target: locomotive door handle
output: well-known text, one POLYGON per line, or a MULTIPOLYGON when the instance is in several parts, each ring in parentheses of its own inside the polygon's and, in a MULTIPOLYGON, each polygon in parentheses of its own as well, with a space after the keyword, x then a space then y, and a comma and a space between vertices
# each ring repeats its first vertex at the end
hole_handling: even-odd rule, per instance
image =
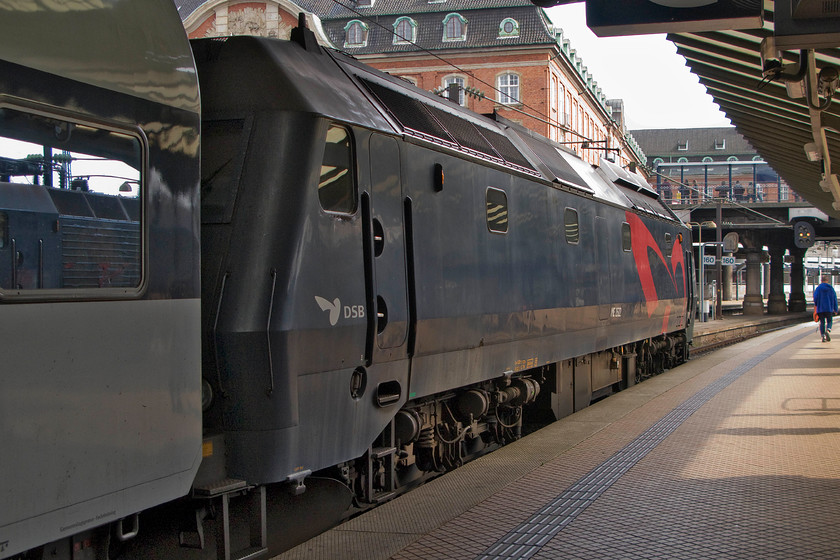
POLYGON ((18 268, 22 262, 23 258, 22 253, 18 252, 16 246, 16 238, 11 238, 11 257, 12 261, 11 266, 11 289, 19 289, 17 281, 17 276, 18 268))
POLYGON ((372 233, 374 253, 374 257, 378 257, 383 253, 385 241, 384 229, 379 219, 373 217, 372 222, 372 233))
POLYGON ((377 324, 377 334, 381 334, 385 329, 387 325, 388 321, 388 317, 387 306, 384 299, 380 296, 377 296, 377 306, 376 310, 377 324))

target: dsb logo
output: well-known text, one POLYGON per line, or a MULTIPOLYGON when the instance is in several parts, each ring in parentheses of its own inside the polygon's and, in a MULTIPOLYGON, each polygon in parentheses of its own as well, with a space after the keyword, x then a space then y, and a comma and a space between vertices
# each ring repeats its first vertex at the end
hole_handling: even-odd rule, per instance
POLYGON ((365 310, 364 306, 360 305, 355 305, 347 306, 345 305, 343 309, 344 314, 344 318, 361 318, 365 317, 365 310))
MULTIPOLYGON (((332 302, 320 296, 315 296, 315 300, 321 310, 329 312, 329 319, 331 326, 335 326, 339 319, 339 315, 342 310, 342 306, 339 298, 335 298, 332 302)), ((345 305, 343 308, 343 315, 344 319, 365 318, 365 307, 362 305, 345 305)))

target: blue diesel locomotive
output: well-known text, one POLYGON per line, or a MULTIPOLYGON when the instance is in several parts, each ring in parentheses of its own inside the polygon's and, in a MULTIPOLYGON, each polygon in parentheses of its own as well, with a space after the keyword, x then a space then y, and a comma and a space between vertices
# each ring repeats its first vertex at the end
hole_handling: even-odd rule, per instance
POLYGON ((0 397, 0 558, 256 558, 288 547, 349 512, 374 504, 520 436, 528 418, 558 418, 688 358, 694 309, 690 232, 639 176, 604 159, 593 168, 569 150, 498 116, 482 117, 339 53, 320 48, 304 25, 294 30, 291 42, 255 37, 187 41, 171 0, 115 1, 62 8, 24 1, 5 8, 0 24, 0 322, 4 356, 0 397))

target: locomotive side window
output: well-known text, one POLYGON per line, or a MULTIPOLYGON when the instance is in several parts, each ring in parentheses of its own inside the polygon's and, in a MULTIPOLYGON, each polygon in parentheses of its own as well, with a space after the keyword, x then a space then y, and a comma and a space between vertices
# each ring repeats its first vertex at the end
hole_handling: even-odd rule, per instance
POLYGON ((486 191, 486 213, 488 229, 492 232, 501 233, 506 233, 508 230, 508 211, 507 198, 505 192, 499 189, 488 187, 486 191))
POLYGON ((630 226, 626 221, 622 225, 622 247, 623 251, 628 252, 632 251, 632 245, 631 230, 630 226))
POLYGON ((0 255, 0 294, 5 295, 44 294, 46 290, 92 290, 103 297, 133 295, 140 288, 142 276, 141 177, 143 150, 139 133, 21 108, 0 106, 0 255))
POLYGON ((672 250, 673 244, 672 235, 669 233, 665 233, 665 254, 666 258, 670 258, 672 254, 672 250))
POLYGON ((351 214, 356 211, 356 193, 353 169, 353 157, 352 142, 349 130, 343 127, 332 125, 328 129, 318 188, 319 200, 322 208, 327 211, 351 214))
POLYGON ((580 230, 578 212, 574 209, 570 208, 566 208, 564 214, 565 237, 568 244, 578 244, 580 239, 580 230))

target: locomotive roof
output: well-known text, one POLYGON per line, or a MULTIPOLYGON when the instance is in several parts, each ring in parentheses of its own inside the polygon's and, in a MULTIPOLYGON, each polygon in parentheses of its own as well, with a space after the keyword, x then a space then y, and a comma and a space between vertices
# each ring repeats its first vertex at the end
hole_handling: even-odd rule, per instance
MULTIPOLYGON (((223 39, 204 39, 192 41, 203 91, 216 91, 228 99, 236 99, 241 108, 271 108, 304 112, 391 134, 401 134, 551 182, 579 193, 669 219, 673 218, 641 176, 623 170, 601 173, 560 145, 501 117, 487 118, 413 85, 406 81, 371 68, 348 56, 319 48, 307 50, 296 42, 256 37, 239 36, 223 39)), ((215 97, 204 94, 204 115, 214 115, 223 109, 214 106, 215 97)))

